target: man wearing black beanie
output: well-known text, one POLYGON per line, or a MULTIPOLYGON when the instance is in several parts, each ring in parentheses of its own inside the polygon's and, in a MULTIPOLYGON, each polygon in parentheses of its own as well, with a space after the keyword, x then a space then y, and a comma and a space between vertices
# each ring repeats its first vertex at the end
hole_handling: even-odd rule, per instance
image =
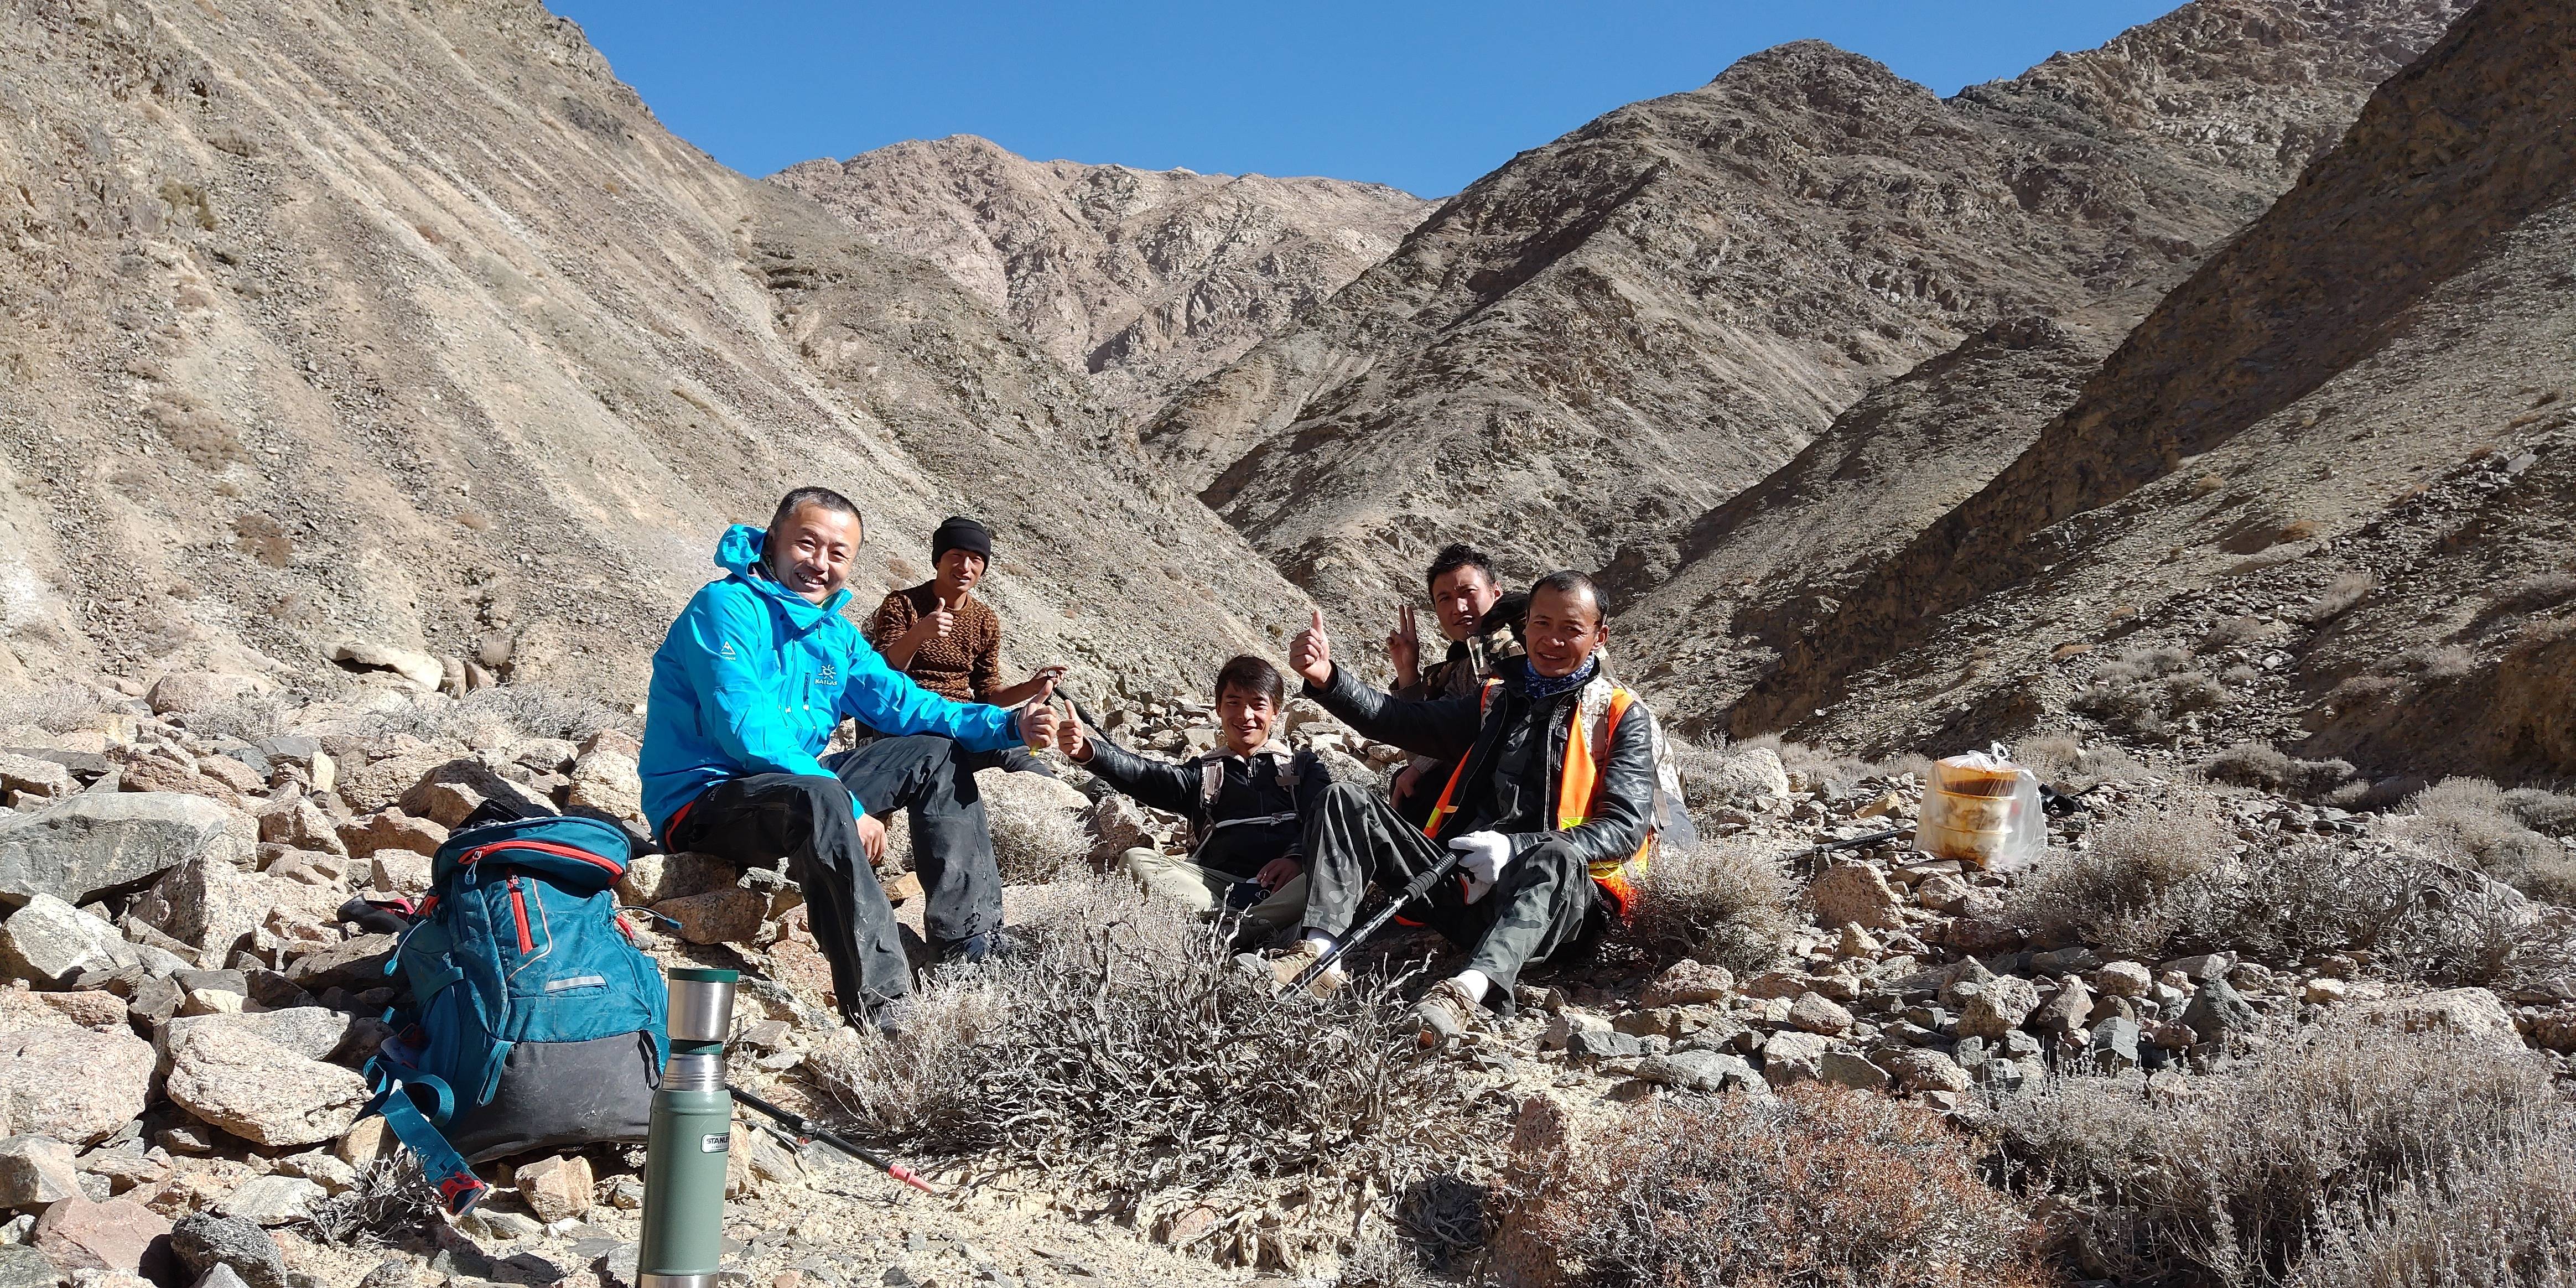
MULTIPOLYGON (((989 566, 992 552, 991 531, 972 517, 952 516, 935 528, 931 541, 934 572, 929 582, 887 594, 864 633, 889 664, 924 688, 955 700, 1012 707, 1043 691, 1065 668, 1059 664, 1043 667, 1018 685, 1003 685, 1000 660, 1002 623, 989 605, 972 594, 989 566)), ((991 763, 1022 772, 1052 773, 1044 763, 1021 748, 993 754, 991 763)))

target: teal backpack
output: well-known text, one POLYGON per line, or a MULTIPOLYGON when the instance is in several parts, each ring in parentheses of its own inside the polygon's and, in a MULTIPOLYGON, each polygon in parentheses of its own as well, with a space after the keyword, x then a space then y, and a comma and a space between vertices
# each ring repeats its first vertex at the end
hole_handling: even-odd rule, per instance
POLYGON ((366 1066, 375 1094, 368 1106, 419 1159, 451 1214, 470 1210, 486 1190, 469 1165, 530 1150, 645 1139, 650 1100, 667 1054, 666 992, 656 963, 636 946, 611 890, 632 856, 625 832, 606 821, 574 816, 540 816, 465 828, 451 836, 434 857, 430 892, 414 910, 385 969, 408 980, 411 1004, 385 1017, 396 1032, 366 1066))

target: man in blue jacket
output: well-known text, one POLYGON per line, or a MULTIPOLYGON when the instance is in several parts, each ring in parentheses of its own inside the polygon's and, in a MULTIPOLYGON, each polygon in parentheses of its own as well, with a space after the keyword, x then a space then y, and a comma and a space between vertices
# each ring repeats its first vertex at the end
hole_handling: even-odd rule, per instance
POLYGON ((953 701, 929 693, 889 667, 840 611, 864 525, 853 503, 827 488, 800 488, 783 498, 767 530, 735 525, 721 537, 715 562, 729 573, 695 594, 654 656, 640 766, 647 812, 665 845, 750 865, 785 858, 804 889, 812 930, 830 964, 838 1006, 853 1025, 901 1028, 912 987, 891 906, 872 872, 886 839, 877 815, 900 807, 909 813, 914 860, 928 899, 924 928, 943 959, 977 961, 996 945, 1002 922, 1001 888, 982 800, 962 753, 1054 745, 1055 721, 1044 690, 1018 711, 953 701), (857 750, 818 760, 844 716, 891 735, 857 750))

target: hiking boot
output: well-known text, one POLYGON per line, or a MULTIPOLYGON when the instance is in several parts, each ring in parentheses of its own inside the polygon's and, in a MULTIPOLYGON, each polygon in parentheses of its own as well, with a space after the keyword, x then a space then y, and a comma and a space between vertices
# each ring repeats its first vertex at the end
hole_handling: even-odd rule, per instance
POLYGON ((932 960, 937 965, 978 965, 989 961, 999 963, 1022 959, 1029 954, 1030 946, 1026 941, 1002 928, 958 940, 937 941, 933 946, 932 960))
POLYGON ((1412 1010, 1421 1027, 1419 1040, 1422 1046, 1444 1050, 1458 1043, 1474 1023, 1482 1005, 1456 979, 1445 979, 1431 987, 1412 1010))
MULTIPOLYGON (((1321 958, 1327 948, 1320 941, 1302 939, 1279 955, 1262 963, 1271 979, 1271 991, 1275 993, 1288 987, 1321 958)), ((1308 994, 1317 998, 1329 997, 1348 981, 1348 974, 1336 963, 1307 985, 1308 994)))
POLYGON ((919 1004, 909 996, 882 1002, 866 1015, 864 1022, 852 1024, 863 1031, 873 1031, 889 1042, 902 1042, 921 1019, 919 1004))

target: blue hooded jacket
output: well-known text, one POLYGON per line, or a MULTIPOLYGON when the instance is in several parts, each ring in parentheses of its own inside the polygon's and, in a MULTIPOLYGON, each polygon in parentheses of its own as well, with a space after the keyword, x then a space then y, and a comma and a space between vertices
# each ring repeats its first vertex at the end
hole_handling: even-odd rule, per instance
POLYGON ((989 705, 957 703, 926 691, 890 667, 839 611, 849 596, 846 589, 815 605, 760 571, 765 531, 735 524, 721 537, 714 560, 730 574, 701 588, 678 618, 653 658, 645 731, 639 762, 646 812, 659 836, 680 809, 722 779, 762 772, 832 777, 817 759, 844 715, 887 734, 939 733, 976 752, 1001 749, 1019 741, 1011 711, 989 705))

